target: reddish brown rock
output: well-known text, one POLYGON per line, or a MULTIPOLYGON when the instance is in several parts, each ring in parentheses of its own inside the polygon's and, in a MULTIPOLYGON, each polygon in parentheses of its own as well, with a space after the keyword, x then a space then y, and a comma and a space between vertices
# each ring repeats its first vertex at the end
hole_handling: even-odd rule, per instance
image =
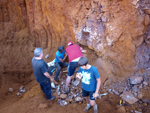
POLYGON ((148 25, 150 20, 149 15, 146 15, 145 18, 145 25, 148 25))
POLYGON ((45 103, 41 103, 38 107, 39 108, 45 108, 49 106, 45 103))
POLYGON ((130 104, 133 104, 138 101, 138 99, 134 97, 132 93, 130 92, 123 92, 123 100, 124 100, 130 104))
POLYGON ((117 109, 117 113, 126 113, 126 111, 123 105, 122 107, 119 107, 118 111, 117 109))
POLYGON ((62 94, 61 93, 60 98, 64 99, 68 96, 66 94, 62 94))
POLYGON ((133 85, 141 83, 143 79, 143 77, 139 76, 131 76, 130 79, 130 84, 135 84, 133 85))

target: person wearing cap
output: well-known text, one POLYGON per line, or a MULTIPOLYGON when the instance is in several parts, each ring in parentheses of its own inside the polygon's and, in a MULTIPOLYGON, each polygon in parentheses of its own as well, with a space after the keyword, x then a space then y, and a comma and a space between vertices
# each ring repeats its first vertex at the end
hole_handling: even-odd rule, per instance
POLYGON ((69 63, 67 71, 68 71, 68 75, 66 79, 66 83, 64 91, 64 93, 68 93, 69 92, 68 88, 69 84, 71 81, 71 79, 77 67, 79 67, 78 62, 81 56, 82 57, 83 56, 82 51, 80 50, 82 50, 80 46, 76 44, 73 44, 73 42, 68 42, 67 44, 68 48, 67 46, 66 51, 69 59, 69 63))
POLYGON ((63 46, 59 46, 58 50, 55 55, 55 60, 54 58, 55 65, 57 70, 55 74, 54 81, 57 82, 57 79, 61 70, 61 67, 67 67, 68 66, 68 62, 65 61, 67 57, 67 55, 65 51, 63 46))
POLYGON ((43 49, 40 47, 36 48, 35 47, 34 53, 34 57, 32 59, 32 66, 34 74, 35 77, 38 83, 40 83, 41 88, 46 97, 47 100, 52 100, 56 98, 56 97, 51 95, 51 84, 50 80, 53 81, 54 79, 52 76, 51 70, 48 66, 47 64, 43 59, 43 49))
POLYGON ((89 110, 91 107, 92 105, 94 109, 94 113, 98 113, 98 110, 97 105, 95 101, 95 100, 98 96, 98 94, 100 87, 101 81, 100 76, 98 72, 97 68, 89 64, 88 63, 88 59, 85 57, 81 57, 78 62, 78 63, 80 66, 80 67, 76 76, 77 78, 82 79, 82 96, 86 98, 87 104, 87 105, 84 109, 85 112, 89 110))

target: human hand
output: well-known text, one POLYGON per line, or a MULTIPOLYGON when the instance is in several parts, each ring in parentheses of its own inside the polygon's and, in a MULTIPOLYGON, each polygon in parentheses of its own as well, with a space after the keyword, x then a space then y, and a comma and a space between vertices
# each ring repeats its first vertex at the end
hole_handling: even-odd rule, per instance
POLYGON ((65 51, 65 55, 67 56, 68 55, 65 51))
POLYGON ((82 53, 86 53, 86 50, 82 50, 82 53))
POLYGON ((49 79, 52 81, 54 81, 54 78, 52 77, 49 79))
POLYGON ((76 76, 77 78, 81 79, 82 78, 82 74, 81 73, 77 73, 76 76))
POLYGON ((99 94, 95 92, 93 95, 94 98, 96 98, 100 95, 99 94))

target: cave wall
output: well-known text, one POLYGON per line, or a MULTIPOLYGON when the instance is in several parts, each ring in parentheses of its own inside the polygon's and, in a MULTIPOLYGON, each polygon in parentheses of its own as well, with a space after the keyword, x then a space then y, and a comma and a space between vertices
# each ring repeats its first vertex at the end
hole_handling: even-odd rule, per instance
MULTIPOLYGON (((150 0, 74 0, 43 0, 4 0, 0 2, 1 9, 0 16, 0 32, 1 38, 0 42, 4 45, 1 54, 1 65, 5 66, 5 70, 9 71, 11 66, 4 65, 10 63, 16 68, 20 70, 23 68, 27 69, 28 67, 32 68, 30 62, 33 54, 32 54, 34 47, 40 46, 47 50, 47 53, 49 53, 51 58, 54 58, 54 54, 60 44, 66 47, 66 43, 71 40, 74 42, 79 43, 88 47, 96 52, 99 57, 99 63, 102 64, 101 67, 110 77, 126 77, 131 75, 141 68, 143 68, 139 66, 139 56, 138 52, 140 51, 144 44, 147 49, 149 46, 149 38, 150 4, 150 0), (12 53, 16 50, 17 47, 18 55, 12 53), (9 53, 11 59, 7 59, 9 53), (18 68, 17 65, 21 65, 18 68), (9 44, 10 46, 6 49, 9 44), (12 62, 13 58, 15 60, 12 62), (25 58, 21 57, 24 56, 25 58)), ((148 66, 147 62, 143 63, 148 66)), ((149 57, 147 58, 148 62, 149 62, 149 57)))
POLYGON ((25 73, 27 76, 30 72, 31 74, 31 51, 30 47, 31 44, 28 26, 28 20, 26 8, 26 4, 24 0, 1 0, 0 3, 0 72, 4 74, 5 73, 7 73, 18 76, 25 76, 25 73))

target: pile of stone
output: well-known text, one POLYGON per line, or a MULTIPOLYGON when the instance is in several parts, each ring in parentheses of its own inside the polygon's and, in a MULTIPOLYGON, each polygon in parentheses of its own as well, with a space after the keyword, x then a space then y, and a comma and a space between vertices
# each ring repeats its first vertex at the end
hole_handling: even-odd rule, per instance
POLYGON ((103 91, 104 90, 111 94, 120 95, 120 96, 122 95, 123 100, 123 104, 127 103, 126 102, 131 105, 137 102, 141 103, 145 103, 150 104, 150 99, 142 98, 144 97, 144 93, 146 90, 147 92, 150 85, 150 77, 148 76, 147 76, 134 75, 129 78, 123 81, 119 81, 118 83, 118 81, 114 79, 110 79, 105 82, 103 87, 103 91))
POLYGON ((73 103, 81 103, 79 104, 83 103, 83 99, 84 100, 82 96, 82 91, 81 84, 80 80, 79 80, 75 78, 73 78, 70 84, 68 89, 69 91, 69 93, 67 94, 64 93, 65 83, 66 77, 61 77, 59 81, 61 82, 59 84, 55 84, 56 86, 56 88, 52 90, 54 95, 56 96, 56 99, 59 105, 60 104, 62 106, 64 106, 68 104, 68 103, 72 104, 73 103))

